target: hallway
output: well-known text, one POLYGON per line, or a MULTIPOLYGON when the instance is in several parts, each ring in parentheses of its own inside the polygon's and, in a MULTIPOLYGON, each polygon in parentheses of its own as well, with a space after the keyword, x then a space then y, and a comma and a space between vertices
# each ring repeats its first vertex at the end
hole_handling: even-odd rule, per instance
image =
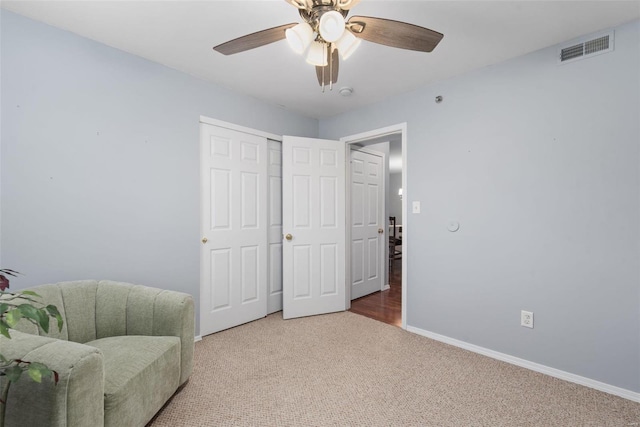
POLYGON ((400 327, 401 325, 401 315, 402 305, 401 301, 402 291, 401 287, 402 269, 402 259, 394 260, 393 268, 390 272, 390 289, 383 291, 379 291, 352 301, 350 311, 382 322, 400 327))

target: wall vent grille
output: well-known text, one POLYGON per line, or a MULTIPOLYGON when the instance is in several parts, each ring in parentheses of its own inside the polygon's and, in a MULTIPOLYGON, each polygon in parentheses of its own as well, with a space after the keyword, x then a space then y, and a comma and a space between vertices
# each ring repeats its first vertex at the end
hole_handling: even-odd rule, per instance
POLYGON ((575 60, 582 59, 596 55, 609 52, 613 50, 614 32, 611 31, 604 34, 599 34, 595 36, 589 36, 578 41, 574 41, 568 44, 561 46, 559 50, 559 63, 564 63, 575 60))
POLYGON ((609 49, 609 35, 588 41, 584 43, 585 55, 587 55, 604 50, 609 49))
POLYGON ((584 43, 580 43, 580 44, 565 48, 561 50, 561 61, 565 61, 579 57, 584 56, 584 43))

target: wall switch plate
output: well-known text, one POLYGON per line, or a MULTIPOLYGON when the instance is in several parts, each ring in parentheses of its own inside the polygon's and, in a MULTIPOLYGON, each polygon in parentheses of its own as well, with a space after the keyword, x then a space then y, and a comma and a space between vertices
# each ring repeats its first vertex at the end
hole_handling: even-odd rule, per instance
POLYGON ((412 204, 412 213, 416 214, 421 212, 421 206, 420 201, 413 201, 412 204))
POLYGON ((521 313, 521 326, 531 328, 535 327, 534 326, 534 313, 532 312, 522 310, 521 313))

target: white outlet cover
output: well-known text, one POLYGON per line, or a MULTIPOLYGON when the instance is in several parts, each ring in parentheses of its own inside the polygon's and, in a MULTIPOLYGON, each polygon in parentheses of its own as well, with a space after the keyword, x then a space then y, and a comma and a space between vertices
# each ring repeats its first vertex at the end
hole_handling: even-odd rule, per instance
POLYGON ((413 201, 412 204, 412 213, 416 214, 421 212, 421 206, 420 201, 413 201))
POLYGON ((534 314, 535 313, 523 310, 521 312, 521 326, 529 328, 534 328, 534 314))

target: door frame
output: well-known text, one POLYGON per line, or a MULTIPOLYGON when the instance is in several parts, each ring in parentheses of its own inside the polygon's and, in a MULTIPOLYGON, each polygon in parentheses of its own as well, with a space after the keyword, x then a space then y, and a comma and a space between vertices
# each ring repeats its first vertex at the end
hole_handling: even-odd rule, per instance
MULTIPOLYGON (((397 124, 385 127, 347 136, 340 138, 340 141, 345 143, 346 156, 350 156, 351 144, 366 142, 380 139, 380 143, 387 136, 400 134, 401 138, 402 156, 402 186, 403 190, 402 207, 402 225, 403 229, 402 248, 403 258, 402 256, 401 313, 401 328, 406 330, 407 326, 406 316, 407 274, 407 236, 411 235, 407 232, 408 228, 407 219, 407 196, 409 193, 407 185, 407 159, 406 155, 407 139, 407 122, 397 124)), ((345 251, 346 265, 346 272, 345 283, 350 283, 351 271, 351 251, 345 251)), ((351 214, 350 209, 346 209, 346 222, 345 227, 347 235, 346 242, 351 242, 351 214)), ((351 287, 347 286, 345 292, 345 309, 348 310, 351 306, 351 287)), ((345 192, 346 196, 346 200, 350 200, 351 196, 350 191, 350 185, 346 185, 345 192)), ((351 176, 351 169, 350 162, 346 162, 346 176, 351 176)))
POLYGON ((232 123, 219 120, 204 116, 200 116, 199 123, 202 123, 224 128, 237 131, 254 135, 262 137, 279 142, 282 142, 282 135, 278 135, 266 132, 251 128, 238 125, 232 123))
MULTIPOLYGON (((378 252, 379 260, 379 273, 382 279, 381 282, 380 292, 389 288, 388 253, 388 225, 386 219, 386 207, 387 199, 386 195, 387 187, 386 183, 388 172, 388 159, 386 154, 378 151, 371 150, 366 147, 354 146, 352 143, 345 146, 352 148, 348 151, 349 157, 355 151, 362 152, 373 156, 380 157, 382 162, 382 194, 383 214, 381 217, 382 222, 381 227, 386 230, 384 234, 386 238, 383 241, 378 252)), ((351 253, 353 242, 346 242, 347 246, 345 250, 351 253)), ((350 157, 344 161, 349 164, 347 169, 350 173, 351 169, 351 165, 350 157)), ((353 176, 348 177, 349 182, 347 187, 351 190, 353 176)), ((349 280, 348 284, 349 288, 349 292, 351 292, 352 282, 352 277, 348 276, 349 280)), ((352 207, 350 198, 349 196, 347 209, 350 213, 352 207)), ((349 229, 354 225, 349 222, 349 229)), ((348 235, 351 236, 351 229, 348 235)), ((347 220, 351 217, 347 215, 347 220)), ((345 194, 345 197, 350 195, 345 194)))

